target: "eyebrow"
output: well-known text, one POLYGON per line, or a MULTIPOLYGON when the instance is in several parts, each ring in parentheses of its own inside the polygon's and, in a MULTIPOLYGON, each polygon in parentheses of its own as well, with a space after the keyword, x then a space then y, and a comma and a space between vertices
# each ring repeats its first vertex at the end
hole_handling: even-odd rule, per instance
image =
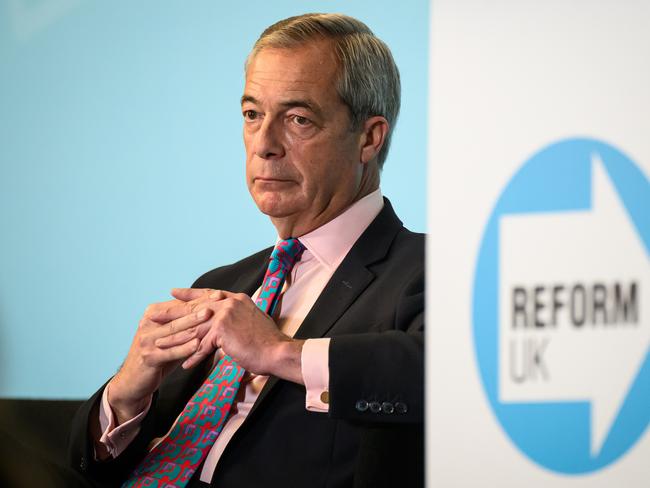
MULTIPOLYGON (((281 106, 286 109, 290 108, 299 107, 309 110, 319 117, 322 117, 322 111, 317 105, 310 101, 305 99, 296 99, 294 100, 290 99, 280 103, 281 106)), ((241 104, 248 103, 256 104, 261 106, 261 104, 255 97, 248 95, 243 95, 241 98, 241 104)))

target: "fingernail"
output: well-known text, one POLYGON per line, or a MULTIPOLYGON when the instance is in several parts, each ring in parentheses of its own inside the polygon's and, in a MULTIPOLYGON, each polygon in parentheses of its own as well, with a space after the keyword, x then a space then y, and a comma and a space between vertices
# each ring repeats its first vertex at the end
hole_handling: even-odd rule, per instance
POLYGON ((197 313, 197 318, 200 319, 205 319, 208 315, 208 309, 203 309, 198 312, 197 313))
POLYGON ((222 295, 220 291, 216 291, 211 293, 210 292, 209 298, 214 299, 220 299, 222 295))

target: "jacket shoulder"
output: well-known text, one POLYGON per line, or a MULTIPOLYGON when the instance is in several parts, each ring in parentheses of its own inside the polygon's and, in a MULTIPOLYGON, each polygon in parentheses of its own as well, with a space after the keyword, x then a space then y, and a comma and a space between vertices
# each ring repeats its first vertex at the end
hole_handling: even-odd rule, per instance
POLYGON ((419 268, 423 271, 425 255, 425 245, 426 235, 422 233, 412 232, 403 226, 395 235, 386 258, 389 260, 396 260, 402 263, 407 262, 411 267, 419 268))

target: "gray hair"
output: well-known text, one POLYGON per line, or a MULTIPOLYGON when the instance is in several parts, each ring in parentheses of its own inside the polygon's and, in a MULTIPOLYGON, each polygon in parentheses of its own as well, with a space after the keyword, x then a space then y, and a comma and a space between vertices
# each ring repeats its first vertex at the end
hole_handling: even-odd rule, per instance
POLYGON ((379 115, 385 117, 388 122, 389 128, 382 148, 378 156, 378 165, 381 170, 388 153, 393 129, 397 121, 400 107, 400 75, 389 48, 362 22, 354 18, 340 14, 325 14, 313 13, 288 18, 273 24, 264 31, 256 42, 246 61, 246 69, 253 58, 264 48, 294 48, 306 42, 325 38, 333 41, 340 70, 337 86, 337 93, 350 110, 353 130, 357 130, 370 117, 379 115))

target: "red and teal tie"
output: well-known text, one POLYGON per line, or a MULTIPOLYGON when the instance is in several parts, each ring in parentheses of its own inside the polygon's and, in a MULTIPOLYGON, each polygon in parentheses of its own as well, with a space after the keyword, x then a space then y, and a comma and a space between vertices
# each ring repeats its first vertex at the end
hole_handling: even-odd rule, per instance
MULTIPOLYGON (((216 440, 224 425, 245 370, 226 354, 219 362, 201 386, 189 401, 169 434, 151 451, 147 454, 122 487, 182 488, 186 485, 205 457, 216 440)), ((273 316, 286 278, 304 250, 303 246, 296 237, 278 242, 271 255, 269 263, 256 304, 260 309, 269 315, 273 316)))

